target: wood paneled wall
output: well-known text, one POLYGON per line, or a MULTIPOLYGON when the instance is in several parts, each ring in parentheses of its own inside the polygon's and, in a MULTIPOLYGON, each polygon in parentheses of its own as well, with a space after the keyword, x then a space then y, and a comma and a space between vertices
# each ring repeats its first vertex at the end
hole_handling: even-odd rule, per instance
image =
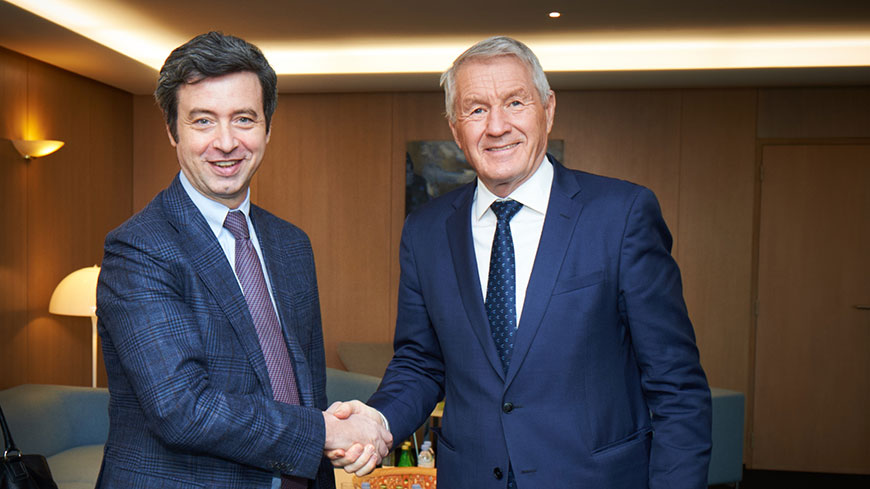
POLYGON ((256 200, 258 204, 301 227, 309 234, 315 254, 328 361, 329 365, 338 365, 335 346, 338 341, 391 341, 390 317, 391 209, 393 205, 391 151, 392 97, 388 94, 354 95, 283 95, 273 121, 270 148, 255 181, 256 200))
MULTIPOLYGON (((20 157, 10 142, 0 140, 0 163, 3 176, 0 181, 0 229, 4 230, 0 235, 0 362, 4 367, 0 372, 0 389, 26 382, 26 356, 18 354, 28 350, 27 307, 27 173, 28 163, 20 157)), ((24 136, 27 125, 27 74, 28 58, 0 49, 0 137, 7 139, 18 139, 24 136)))
POLYGON ((132 167, 133 183, 132 195, 133 208, 131 214, 137 212, 150 202, 159 191, 168 186, 174 176, 179 170, 175 148, 170 144, 163 117, 153 97, 149 96, 133 96, 133 163, 132 167))
MULTIPOLYGON (((566 166, 634 181, 654 189, 675 240, 674 254, 682 269, 686 302, 695 327, 702 360, 712 385, 743 391, 751 399, 754 362, 754 295, 758 185, 757 148, 766 143, 825 139, 829 141, 870 137, 870 88, 584 91, 558 91, 556 121, 551 137, 564 140, 566 166)), ((0 144, 0 161, 7 177, 0 180, 0 227, 19 231, 0 234, 0 358, 6 367, 0 378, 0 388, 27 382, 87 385, 89 377, 89 331, 86 318, 58 318, 47 313, 47 300, 58 281, 72 270, 100 262, 103 235, 143 206, 174 177, 178 167, 159 112, 151 97, 130 95, 0 49, 0 138, 39 137, 65 139, 68 145, 52 156, 25 164, 7 141, 0 144)), ((339 341, 390 341, 393 333, 398 282, 398 246, 404 215, 404 157, 406 141, 450 139, 440 92, 410 93, 281 95, 265 161, 253 183, 253 201, 306 230, 313 243, 318 270, 328 366, 341 367, 335 348, 339 341)))
POLYGON ((749 355, 753 272, 752 267, 754 195, 757 180, 755 170, 755 144, 756 90, 701 90, 684 92, 681 129, 680 166, 679 228, 676 234, 679 247, 678 261, 684 277, 684 294, 695 329, 702 360, 711 385, 748 393, 750 388, 749 355))
MULTIPOLYGON (((0 161, 8 178, 0 178, 0 196, 2 200, 0 250, 2 269, 0 280, 0 355, 4 368, 0 376, 0 388, 25 383, 52 383, 74 385, 90 385, 91 331, 89 319, 50 315, 47 310, 51 294, 61 279, 74 270, 101 262, 104 235, 130 216, 132 184, 132 95, 6 50, 0 49, 0 103, 2 110, 1 139, 61 139, 67 144, 55 154, 27 162, 20 157, 8 141, 0 141, 0 161)), ((105 371, 100 367, 99 382, 105 386, 105 371)))
MULTIPOLYGON (((695 326, 705 368, 713 385, 747 392, 750 379, 748 369, 751 292, 756 90, 569 91, 557 93, 556 121, 551 138, 564 140, 566 166, 634 181, 655 190, 675 241, 675 254, 683 270, 686 298, 695 326)), ((328 365, 341 366, 335 348, 339 341, 391 341, 394 327, 398 278, 398 245, 404 216, 405 148, 407 140, 452 139, 443 115, 443 96, 439 93, 405 93, 397 94, 349 94, 281 95, 265 162, 254 180, 253 201, 303 228, 311 237, 317 263, 328 365)), ((150 97, 141 96, 134 101, 136 120, 134 200, 138 210, 178 172, 159 114, 150 97), (155 161, 155 154, 171 162, 155 161)))

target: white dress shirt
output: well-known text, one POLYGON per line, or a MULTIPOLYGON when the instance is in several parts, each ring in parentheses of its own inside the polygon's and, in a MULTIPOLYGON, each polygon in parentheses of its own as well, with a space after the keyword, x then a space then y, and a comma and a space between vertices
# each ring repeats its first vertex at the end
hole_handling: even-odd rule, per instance
MULTIPOLYGON (((541 236, 550 196, 554 172, 552 164, 546 157, 534 174, 511 193, 506 199, 512 199, 524 204, 510 222, 515 256, 516 300, 517 328, 519 324, 529 281, 541 236)), ((504 200, 494 194, 478 179, 477 189, 473 198, 471 222, 474 246, 483 298, 486 298, 491 250, 497 222, 497 218, 489 206, 496 200, 504 200)))

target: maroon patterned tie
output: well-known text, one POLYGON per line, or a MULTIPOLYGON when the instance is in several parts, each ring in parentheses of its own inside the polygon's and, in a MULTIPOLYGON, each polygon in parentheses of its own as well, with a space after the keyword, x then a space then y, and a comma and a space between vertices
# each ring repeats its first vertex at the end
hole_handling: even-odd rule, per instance
MULTIPOLYGON (((235 237, 235 270, 239 280, 255 326, 265 361, 275 400, 285 403, 299 405, 300 400, 293 367, 278 318, 269 295, 259 258, 251 241, 245 216, 241 211, 229 211, 223 225, 235 237)), ((285 489, 308 488, 304 479, 283 475, 281 488, 285 489)))

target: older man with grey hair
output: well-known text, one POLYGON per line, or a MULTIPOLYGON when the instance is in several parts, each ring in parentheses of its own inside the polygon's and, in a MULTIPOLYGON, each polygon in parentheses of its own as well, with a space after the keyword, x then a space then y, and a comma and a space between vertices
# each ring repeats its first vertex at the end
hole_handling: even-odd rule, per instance
MULTIPOLYGON (((711 398, 682 295, 680 272, 670 253, 672 240, 653 192, 641 186, 566 168, 545 151, 555 115, 556 98, 535 55, 523 44, 505 36, 482 40, 458 57, 442 77, 448 122, 455 139, 479 177, 476 181, 435 200, 407 217, 401 241, 401 269, 394 355, 379 389, 365 405, 355 401, 329 408, 340 417, 359 412, 375 420, 384 418, 396 440, 406 438, 428 417, 438 400, 446 400, 437 446, 438 483, 449 489, 574 487, 620 489, 665 488, 705 488, 711 444, 711 398)), ((354 471, 367 461, 358 447, 328 453, 335 464, 354 471)))

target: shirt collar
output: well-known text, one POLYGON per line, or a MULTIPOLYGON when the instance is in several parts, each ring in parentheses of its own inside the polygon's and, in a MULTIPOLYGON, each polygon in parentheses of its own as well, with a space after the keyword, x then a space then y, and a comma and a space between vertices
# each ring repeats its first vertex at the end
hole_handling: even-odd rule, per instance
MULTIPOLYGON (((518 201, 525 207, 540 214, 544 215, 547 209, 554 172, 552 164, 545 154, 543 162, 531 177, 506 197, 518 201)), ((478 177, 474 206, 474 217, 479 221, 489 209, 492 203, 497 200, 504 200, 491 192, 478 177)))
POLYGON ((249 220, 250 202, 250 189, 248 189, 244 200, 238 209, 232 209, 222 204, 208 198, 195 189, 182 171, 179 175, 182 186, 197 208, 202 213, 214 234, 218 236, 223 228, 223 225, 227 215, 230 210, 240 210, 249 220))

